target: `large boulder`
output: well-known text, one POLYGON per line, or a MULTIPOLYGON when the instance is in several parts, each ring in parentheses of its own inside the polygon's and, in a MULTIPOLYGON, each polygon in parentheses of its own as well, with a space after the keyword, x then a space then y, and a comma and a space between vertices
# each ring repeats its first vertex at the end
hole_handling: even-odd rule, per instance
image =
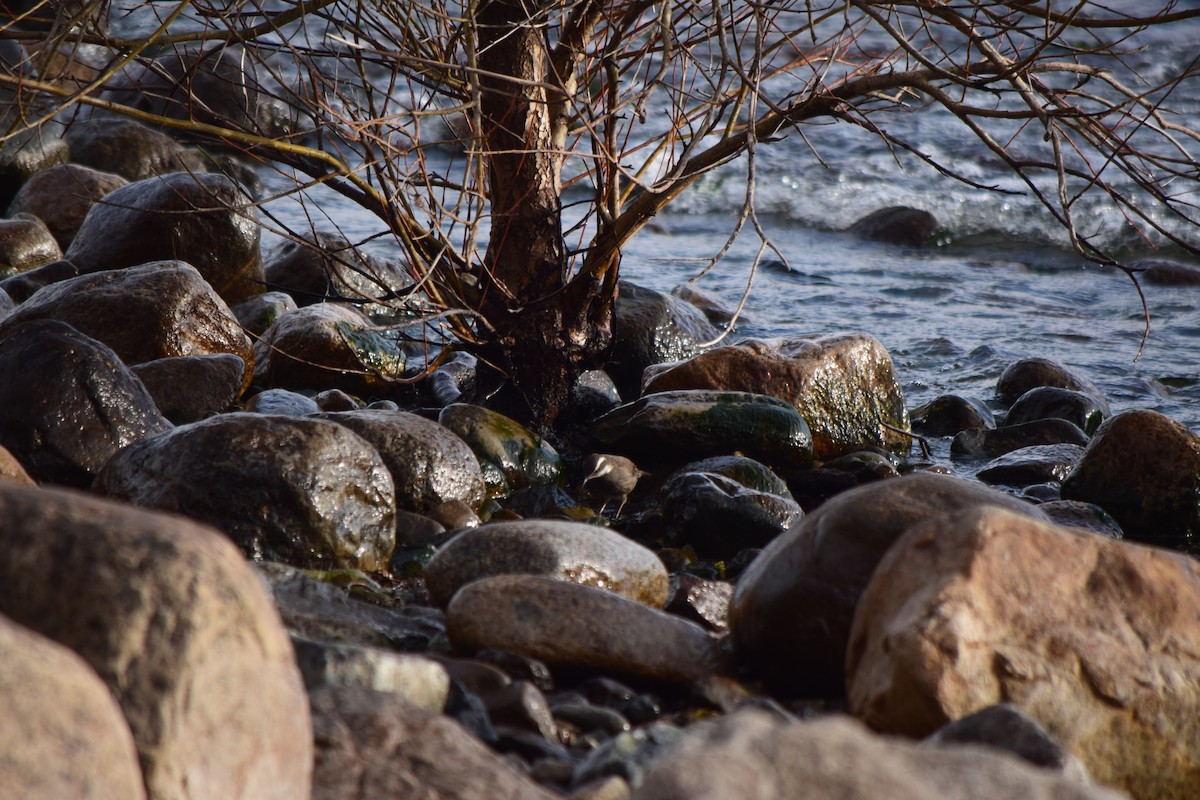
POLYGON ((974 481, 931 473, 920 473, 863 486, 840 494, 795 524, 789 531, 772 541, 739 578, 731 607, 729 624, 735 656, 741 667, 768 680, 778 693, 790 696, 841 696, 845 686, 845 652, 860 596, 885 553, 910 526, 946 511, 990 504, 1040 516, 1034 507, 974 481))
POLYGON ((920 736, 947 722, 1004 700, 1021 708, 1082 761, 1096 780, 1124 788, 1137 798, 1172 800, 1200 796, 1200 574, 1188 557, 1063 528, 992 506, 942 515, 910 529, 882 560, 859 603, 846 662, 851 710, 874 729, 920 736))
POLYGON ((287 239, 276 245, 264 258, 264 269, 268 285, 274 290, 286 292, 301 306, 329 300, 357 303, 378 300, 383 302, 412 284, 400 265, 363 251, 354 246, 342 235, 326 231, 314 231, 301 238, 287 239))
POLYGON ((375 448, 347 428, 325 420, 238 412, 215 416, 133 444, 114 456, 96 478, 95 490, 133 503, 176 512, 210 524, 228 534, 250 558, 284 561, 310 567, 348 567, 378 571, 387 565, 394 545, 395 484, 375 448))
POLYGON ((447 604, 457 590, 471 581, 492 575, 513 574, 540 575, 599 587, 656 607, 662 607, 667 600, 668 578, 665 567, 652 551, 617 533, 601 527, 559 520, 521 520, 494 523, 464 530, 442 545, 425 567, 424 574, 431 597, 439 606, 447 604))
POLYGON ((0 482, 0 543, 6 556, 0 560, 0 613, 78 653, 100 677, 119 704, 133 736, 149 796, 152 800, 295 799, 309 796, 313 737, 303 686, 289 642, 263 585, 235 548, 217 532, 181 518, 159 514, 70 492, 28 488, 0 482))
POLYGON ((615 310, 615 323, 613 349, 607 369, 624 396, 635 396, 643 371, 649 365, 686 359, 700 352, 703 344, 717 339, 721 333, 698 309, 680 298, 623 281, 619 285, 615 310))
POLYGON ((714 349, 683 362, 651 368, 645 372, 643 390, 646 394, 681 389, 704 389, 757 392, 784 400, 794 405, 811 429, 815 456, 823 461, 844 453, 873 446, 901 452, 910 447, 912 438, 904 433, 909 424, 904 398, 890 355, 879 341, 863 333, 781 341, 778 347, 755 341, 714 349))
POLYGON ((380 800, 384 798, 452 798, 459 800, 550 800, 558 796, 540 787, 513 765, 496 754, 449 717, 422 708, 397 695, 356 688, 325 687, 312 692, 311 699, 316 746, 312 800, 380 800))
MULTIPOLYGON (((239 357, 247 367, 254 365, 252 344, 227 305, 195 268, 181 261, 159 261, 125 269, 96 272, 49 284, 20 305, 5 321, 6 325, 32 319, 59 319, 112 348, 125 364, 132 366, 157 359, 227 353, 239 357)), ((246 370, 242 388, 249 384, 250 370, 246 370)))
POLYGON ((363 409, 326 414, 322 417, 351 429, 375 447, 391 471, 396 489, 397 508, 426 514, 447 501, 459 501, 474 509, 479 508, 486 496, 484 479, 476 456, 464 441, 442 425, 412 413, 382 409, 363 409))
POLYGON ((88 664, 73 652, 0 616, 0 720, 0 783, 11 797, 27 800, 58 800, 62 798, 121 798, 143 800, 145 789, 132 735, 113 695, 88 664))
POLYGON ((1157 412, 1146 410, 1132 410, 1116 415, 1101 425, 1073 470, 1063 479, 1062 498, 1090 502, 1100 506, 1117 520, 1128 538, 1177 546, 1193 542, 1200 531, 1200 438, 1183 425, 1157 412))
POLYGON ((36 320, 19 324, 4 324, 0 329, 0 444, 14 454, 35 480, 85 488, 114 453, 137 440, 166 431, 170 428, 145 388, 111 349, 58 320, 36 320))
POLYGON ((89 211, 65 256, 83 273, 124 268, 161 260, 183 260, 195 267, 227 303, 234 304, 262 292, 264 279, 259 249, 260 230, 255 208, 239 186, 224 175, 176 172, 131 183, 110 193, 89 211))
POLYGON ((952 800, 1118 800, 1124 795, 1109 789, 1078 784, 1054 773, 983 748, 924 746, 876 735, 845 716, 829 716, 802 722, 748 709, 694 727, 671 749, 652 764, 632 800, 694 800, 802 798, 806 800, 926 800, 933 798, 952 800))
POLYGON ((1019 360, 1008 366, 997 381, 996 396, 1005 404, 1012 404, 1028 391, 1041 387, 1059 388, 1080 392, 1092 398, 1105 417, 1109 415, 1109 408, 1103 393, 1090 378, 1054 360, 1038 357, 1033 357, 1019 360))
POLYGON ((35 173, 20 189, 7 210, 9 214, 28 213, 42 219, 62 250, 67 249, 92 205, 110 192, 129 183, 124 177, 75 163, 53 166, 35 173))
POLYGON ((79 165, 119 176, 124 182, 136 181, 176 172, 206 172, 206 166, 202 158, 163 132, 132 120, 103 115, 94 115, 90 117, 73 120, 65 132, 65 137, 70 147, 72 161, 79 165))

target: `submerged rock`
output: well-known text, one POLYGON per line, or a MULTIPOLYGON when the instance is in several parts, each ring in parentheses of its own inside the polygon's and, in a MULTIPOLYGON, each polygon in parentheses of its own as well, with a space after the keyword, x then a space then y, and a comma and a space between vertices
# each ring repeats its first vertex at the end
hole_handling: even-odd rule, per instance
POLYGON ((683 389, 750 391, 782 399, 793 405, 811 428, 814 452, 817 459, 825 460, 850 451, 876 446, 899 452, 908 449, 912 438, 905 433, 909 424, 902 391, 889 354, 879 341, 862 333, 806 339, 785 340, 776 347, 754 340, 708 351, 679 364, 664 365, 645 371, 643 390, 647 394, 683 389))
POLYGON ((864 239, 911 247, 926 245, 931 243, 937 233, 938 225, 936 217, 927 211, 906 206, 890 206, 875 211, 855 221, 849 228, 849 232, 864 239))
POLYGON ((171 511, 206 522, 228 534, 251 559, 285 560, 301 566, 322 567, 334 566, 373 570, 386 568, 394 543, 395 484, 376 449, 347 428, 325 420, 233 412, 177 428, 169 433, 144 439, 113 457, 97 477, 96 490, 130 502, 171 511))

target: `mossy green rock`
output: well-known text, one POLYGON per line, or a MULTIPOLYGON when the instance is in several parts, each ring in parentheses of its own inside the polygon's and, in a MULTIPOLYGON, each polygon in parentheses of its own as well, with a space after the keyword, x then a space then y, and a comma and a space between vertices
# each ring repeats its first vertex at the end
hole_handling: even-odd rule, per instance
POLYGON ((765 395, 733 391, 680 390, 650 394, 616 409, 597 420, 591 433, 609 448, 632 456, 641 463, 660 463, 667 459, 677 460, 731 455, 738 452, 776 468, 807 468, 813 461, 813 441, 806 421, 790 403, 765 395))
POLYGON ((539 436, 509 417, 481 406, 466 404, 452 404, 441 410, 438 421, 465 441, 478 458, 489 493, 493 496, 501 496, 513 490, 542 485, 561 484, 563 477, 563 462, 556 450, 539 436))

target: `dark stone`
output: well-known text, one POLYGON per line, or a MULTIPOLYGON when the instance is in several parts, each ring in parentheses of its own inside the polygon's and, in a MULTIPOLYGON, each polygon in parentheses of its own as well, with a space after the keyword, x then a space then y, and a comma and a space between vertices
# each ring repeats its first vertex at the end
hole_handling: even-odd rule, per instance
POLYGON ((619 286, 615 312, 615 325, 613 349, 607 369, 623 396, 637 396, 644 368, 649 365, 686 359, 700 352, 702 344, 716 339, 721 333, 695 307, 678 298, 623 281, 619 286))
POLYGON ((246 375, 246 365, 238 355, 219 353, 213 354, 159 359, 132 366, 132 371, 143 383, 164 416, 175 424, 184 424, 230 410, 241 393, 246 375))
POLYGON ((1090 436, 1107 415, 1106 405, 1102 406, 1090 395, 1078 391, 1054 387, 1036 387, 1023 394, 1010 408, 1005 418, 1005 426, 1019 425, 1041 419, 1056 418, 1070 421, 1090 436))
POLYGON ((1124 535, 1120 525, 1099 505, 1080 501, 1060 499, 1040 504, 1039 510, 1057 524, 1086 530, 1114 539, 1123 539, 1124 535))
POLYGON ((0 281, 0 290, 5 291, 17 304, 22 303, 44 286, 76 276, 78 272, 77 268, 69 261, 61 260, 13 276, 0 281))
POLYGON ((1091 380, 1077 372, 1055 361, 1044 358, 1026 358, 1009 365, 997 381, 996 394, 1001 401, 1011 405, 1029 390, 1040 387, 1058 388, 1081 392, 1091 397, 1102 410, 1105 417, 1109 415, 1107 403, 1102 392, 1091 380))
POLYGON ((111 349, 81 333, 62 321, 37 320, 15 325, 5 324, 0 331, 0 445, 12 453, 35 480, 85 488, 115 452, 138 440, 170 429, 148 392, 111 349))
POLYGON ((961 431, 971 429, 990 429, 995 427, 995 420, 990 410, 980 402, 956 395, 943 395, 911 411, 912 430, 923 435, 934 436, 952 436, 961 431))
POLYGON ((49 230, 41 220, 26 213, 11 219, 0 219, 0 276, 8 276, 20 273, 61 260, 62 252, 49 230))
POLYGON ((640 783, 647 767, 684 736, 684 731, 677 726, 666 722, 657 722, 649 726, 621 733, 592 750, 576 768, 572 780, 572 786, 579 786, 601 777, 615 775, 623 778, 635 789, 640 783))
POLYGON ((301 306, 326 301, 345 301, 361 304, 368 301, 386 302, 412 284, 400 265, 359 250, 340 234, 324 231, 309 232, 303 239, 287 239, 276 245, 264 258, 264 270, 268 288, 286 292, 301 306))
POLYGON ((1051 481, 1062 481, 1084 453, 1084 447, 1072 444, 1033 445, 1012 451, 989 462, 978 474, 978 478, 986 483, 1016 486, 1024 486, 1051 481))
POLYGON ((64 136, 70 147, 72 162, 131 181, 136 181, 177 172, 201 173, 208 171, 204 160, 196 153, 182 145, 163 132, 132 120, 105 115, 95 115, 71 121, 64 136))
POLYGON ((262 414, 295 416, 300 417, 320 413, 321 409, 312 398, 289 390, 279 389, 269 389, 258 393, 247 400, 244 405, 244 411, 262 414))
POLYGON ((345 392, 339 389, 331 389, 319 393, 314 396, 313 400, 323 412, 333 413, 339 412, 355 411, 361 409, 361 403, 345 392))
POLYGON ((847 230, 860 238, 892 244, 915 247, 930 244, 936 235, 938 228, 937 219, 929 212, 905 206, 891 206, 874 211, 853 223, 847 230))
POLYGON ((94 169, 77 163, 53 166, 35 173, 23 185, 10 205, 8 214, 28 213, 42 219, 62 250, 68 248, 91 206, 109 193, 127 184, 127 180, 119 175, 94 169))
POLYGON ((264 292, 234 305, 231 309, 247 333, 259 337, 282 316, 298 307, 294 299, 284 292, 264 292))
POLYGON ((1129 539, 1170 546, 1186 546, 1194 542, 1200 527, 1200 438, 1178 422, 1154 411, 1134 410, 1116 415, 1101 425, 1075 468, 1063 482, 1063 499, 1095 503, 1114 517, 1129 539))
MULTIPOLYGON (((22 185, 40 170, 66 162, 69 158, 69 148, 56 129, 47 124, 31 129, 17 132, 0 143, 0 208, 7 208, 15 197, 22 185)), ((7 134, 9 125, 18 124, 9 113, 17 105, 6 86, 0 89, 0 123, 7 134)))
POLYGON ((1131 265, 1132 269, 1141 270, 1141 278, 1148 283, 1167 286, 1191 286, 1200 285, 1200 268, 1192 265, 1163 261, 1141 261, 1131 265))
MULTIPOLYGON (((685 301, 700 311, 711 324, 722 329, 728 328, 735 320, 735 312, 722 305, 719 300, 689 283, 676 285, 671 291, 671 295, 685 301)), ((741 316, 736 316, 737 320, 745 324, 747 320, 741 316)))
POLYGON ((975 744, 984 745, 1011 753, 1035 766, 1061 772, 1071 772, 1074 777, 1086 779, 1086 771, 1081 762, 1052 737, 1038 722, 1015 705, 1001 704, 985 708, 946 724, 924 740, 928 744, 975 744))
POLYGON ((589 421, 613 409, 621 404, 621 396, 611 377, 602 370, 587 370, 580 375, 573 388, 573 408, 580 417, 589 421))
POLYGON ((236 303, 262 292, 263 276, 259 252, 259 228, 256 211, 246 195, 228 178, 213 174, 192 174, 179 172, 132 183, 114 191, 90 210, 65 257, 83 273, 123 268, 162 260, 182 259, 194 267, 227 303, 236 303))
POLYGON ((561 457, 551 445, 539 436, 509 417, 482 406, 458 403, 447 406, 439 412, 438 421, 468 444, 477 458, 490 494, 494 496, 506 494, 511 490, 562 483, 564 467, 561 457))
POLYGON ((951 457, 992 459, 1021 448, 1039 445, 1066 444, 1085 446, 1090 438, 1075 424, 1064 419, 1048 418, 1015 425, 1007 425, 993 430, 977 429, 965 430, 956 435, 951 443, 951 457))
POLYGON ((665 610, 702 625, 720 634, 728 629, 728 609, 733 593, 733 585, 725 581, 709 580, 685 573, 671 577, 674 590, 665 610))
POLYGON ((366 570, 385 569, 394 545, 394 485, 381 457, 370 445, 347 428, 325 420, 231 412, 131 444, 110 460, 97 478, 95 490, 130 502, 176 512, 213 525, 228 534, 252 560, 280 560, 308 567, 350 567, 366 570))

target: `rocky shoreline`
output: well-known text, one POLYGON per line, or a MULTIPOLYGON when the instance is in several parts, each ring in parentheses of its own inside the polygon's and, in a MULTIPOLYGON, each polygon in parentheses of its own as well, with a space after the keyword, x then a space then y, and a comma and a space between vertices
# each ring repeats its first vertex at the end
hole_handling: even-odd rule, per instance
POLYGON ((581 377, 574 399, 587 420, 552 444, 491 399, 494 375, 377 291, 404 280, 402 266, 359 252, 331 231, 261 252, 257 211, 241 187, 189 148, 133 123, 98 116, 4 156, 6 218, 0 221, 0 697, 5 707, 0 782, 20 797, 226 798, 509 797, 517 798, 918 797, 1190 798, 1200 794, 1200 580, 1190 556, 1200 513, 1200 438, 1150 410, 1113 414, 1095 384, 1063 365, 1029 357, 997 376, 996 400, 948 396, 908 410, 888 351, 865 333, 706 347, 729 317, 703 300, 622 284, 612 365, 581 377), (647 473, 619 503, 586 492, 582 460, 591 451, 626 457, 647 473), (947 464, 919 454, 920 437, 953 437, 947 464), (440 350, 439 368, 424 382, 409 381, 440 350))

